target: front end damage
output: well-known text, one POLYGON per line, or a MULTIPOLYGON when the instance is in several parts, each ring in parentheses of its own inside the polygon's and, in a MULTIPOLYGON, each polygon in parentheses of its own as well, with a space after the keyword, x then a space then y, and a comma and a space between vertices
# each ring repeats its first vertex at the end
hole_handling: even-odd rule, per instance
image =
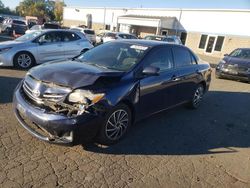
POLYGON ((88 140, 92 138, 96 135, 105 110, 102 105, 98 105, 98 103, 105 95, 101 93, 95 94, 90 91, 80 90, 74 90, 70 88, 40 81, 28 74, 23 81, 18 86, 15 92, 13 102, 15 115, 21 125, 34 136, 42 140, 50 142, 67 144, 72 143, 76 140, 76 137, 80 137, 84 140, 88 140))

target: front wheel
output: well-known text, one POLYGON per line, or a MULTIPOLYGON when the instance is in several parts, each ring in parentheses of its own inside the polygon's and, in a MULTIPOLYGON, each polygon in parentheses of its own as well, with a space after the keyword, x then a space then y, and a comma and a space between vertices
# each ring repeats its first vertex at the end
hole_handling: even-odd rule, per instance
POLYGON ((131 112, 128 106, 124 104, 119 104, 107 114, 104 122, 100 130, 98 138, 98 142, 101 144, 107 145, 111 145, 114 144, 124 137, 128 130, 131 125, 131 112))
POLYGON ((189 107, 193 109, 197 109, 200 105, 202 101, 204 93, 204 89, 203 85, 199 84, 195 90, 194 94, 193 95, 192 101, 190 101, 189 106, 189 107))
POLYGON ((14 62, 13 62, 15 67, 19 69, 28 69, 32 67, 34 64, 35 66, 35 60, 33 56, 29 53, 25 52, 21 52, 17 54, 16 54, 14 58, 14 62))

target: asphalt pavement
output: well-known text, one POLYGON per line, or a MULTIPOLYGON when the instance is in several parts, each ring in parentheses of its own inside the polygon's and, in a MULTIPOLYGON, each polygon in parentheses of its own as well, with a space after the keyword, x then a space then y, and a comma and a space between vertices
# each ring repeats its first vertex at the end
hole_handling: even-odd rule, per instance
MULTIPOLYGON (((26 72, 15 70, 11 68, 0 68, 0 188, 19 187, 147 187, 250 187, 250 84, 229 80, 215 79, 214 72, 210 89, 204 98, 203 103, 198 110, 190 110, 182 106, 153 116, 134 125, 130 130, 126 138, 119 143, 111 147, 106 147, 91 145, 79 145, 72 147, 68 147, 48 144, 34 138, 20 126, 14 116, 12 109, 12 97, 14 89, 18 83, 24 76, 26 72)), ((219 59, 206 57, 202 58, 215 64, 219 59)))

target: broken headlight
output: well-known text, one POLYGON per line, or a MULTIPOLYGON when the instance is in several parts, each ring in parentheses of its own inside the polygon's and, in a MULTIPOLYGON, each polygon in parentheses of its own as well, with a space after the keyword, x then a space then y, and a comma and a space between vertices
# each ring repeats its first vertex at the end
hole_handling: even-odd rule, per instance
POLYGON ((68 101, 74 103, 84 104, 87 105, 91 105, 95 104, 101 100, 105 95, 104 93, 98 93, 96 94, 91 92, 91 91, 86 90, 82 90, 78 89, 80 90, 76 90, 68 96, 68 101))
POLYGON ((223 68, 225 63, 227 62, 223 60, 222 60, 218 63, 217 68, 218 69, 222 69, 223 68))

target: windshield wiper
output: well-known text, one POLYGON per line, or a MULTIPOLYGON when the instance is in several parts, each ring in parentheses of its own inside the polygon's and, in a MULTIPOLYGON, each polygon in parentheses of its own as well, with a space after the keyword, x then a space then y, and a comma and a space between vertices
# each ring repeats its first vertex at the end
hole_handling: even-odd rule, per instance
POLYGON ((97 64, 93 63, 89 63, 89 64, 100 68, 109 69, 108 67, 97 64))

